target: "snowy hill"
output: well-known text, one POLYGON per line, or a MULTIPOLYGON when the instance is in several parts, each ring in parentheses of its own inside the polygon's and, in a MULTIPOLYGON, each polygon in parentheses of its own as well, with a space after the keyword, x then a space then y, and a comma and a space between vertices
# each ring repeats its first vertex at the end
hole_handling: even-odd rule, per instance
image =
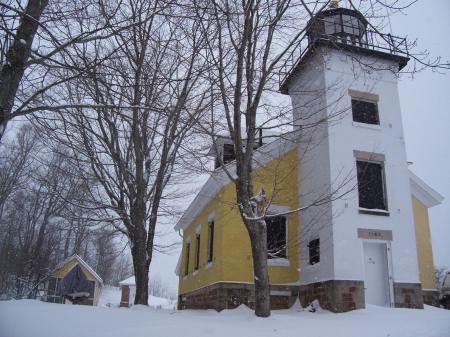
POLYGON ((176 337, 212 337, 284 337, 307 336, 334 337, 450 337, 450 311, 429 307, 423 310, 381 308, 372 306, 367 309, 354 311, 342 314, 335 314, 320 310, 316 314, 296 309, 273 311, 271 317, 264 319, 255 317, 252 311, 243 306, 233 310, 226 310, 220 313, 210 310, 205 311, 197 310, 176 311, 172 310, 157 310, 141 306, 126 308, 77 306, 46 303, 32 300, 0 301, 0 337, 144 337, 153 336, 176 337))
MULTIPOLYGON (((119 287, 104 286, 101 292, 98 305, 102 307, 119 307, 121 295, 121 291, 119 287)), ((151 308, 158 309, 172 309, 172 310, 176 308, 176 302, 166 298, 157 297, 150 295, 148 299, 148 303, 151 308)))

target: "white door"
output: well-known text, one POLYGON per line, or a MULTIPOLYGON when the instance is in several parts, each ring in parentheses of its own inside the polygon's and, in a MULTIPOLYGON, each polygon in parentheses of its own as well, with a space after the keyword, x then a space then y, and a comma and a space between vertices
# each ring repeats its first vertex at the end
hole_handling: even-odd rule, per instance
POLYGON ((381 243, 363 242, 364 255, 365 275, 364 288, 365 286, 365 303, 383 306, 389 306, 389 293, 388 270, 387 251, 385 243, 381 243))

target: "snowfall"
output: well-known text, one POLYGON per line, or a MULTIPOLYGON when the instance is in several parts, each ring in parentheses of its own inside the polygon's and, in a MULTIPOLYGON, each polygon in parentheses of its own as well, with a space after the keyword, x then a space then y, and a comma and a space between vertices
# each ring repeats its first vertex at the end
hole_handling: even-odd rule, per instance
POLYGON ((404 309, 395 309, 370 306, 366 309, 337 314, 320 309, 314 313, 301 309, 298 302, 292 309, 273 311, 269 318, 258 318, 245 305, 233 310, 225 310, 219 313, 212 310, 175 310, 176 303, 167 299, 150 296, 149 307, 137 306, 130 308, 118 308, 120 293, 118 288, 107 287, 103 289, 99 305, 95 307, 45 303, 35 300, 16 300, 0 302, 0 337, 148 337, 152 336, 163 337, 179 336, 214 337, 266 337, 294 337, 298 336, 333 337, 450 337, 450 311, 427 306, 424 310, 404 309))

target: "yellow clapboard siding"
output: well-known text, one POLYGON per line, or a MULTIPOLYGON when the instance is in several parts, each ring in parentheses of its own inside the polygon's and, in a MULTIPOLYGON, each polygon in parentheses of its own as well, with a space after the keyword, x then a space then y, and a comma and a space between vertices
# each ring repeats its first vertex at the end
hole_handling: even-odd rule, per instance
POLYGON ((435 280, 433 255, 429 222, 428 208, 413 196, 412 198, 414 221, 415 225, 416 241, 419 266, 420 281, 423 289, 435 289, 435 280))
MULTIPOLYGON (((184 231, 183 239, 182 260, 180 271, 179 293, 183 294, 219 281, 238 282, 253 282, 253 274, 250 242, 247 232, 235 203, 235 189, 234 184, 230 183, 221 189, 205 208, 184 231), (207 257, 208 225, 208 216, 212 211, 216 213, 215 220, 214 255, 213 262, 209 268, 205 269, 207 257), (201 224, 201 237, 200 268, 193 276, 195 259, 195 240, 196 230, 201 224), (191 240, 189 274, 185 278, 186 243, 190 236, 191 240)), ((272 204, 286 206, 292 209, 298 208, 298 162, 297 153, 294 149, 263 166, 253 172, 255 194, 262 186, 268 198, 272 198, 272 204)), ((298 215, 294 213, 287 217, 288 223, 288 258, 290 263, 289 267, 269 266, 269 277, 272 284, 294 283, 298 280, 298 215)))

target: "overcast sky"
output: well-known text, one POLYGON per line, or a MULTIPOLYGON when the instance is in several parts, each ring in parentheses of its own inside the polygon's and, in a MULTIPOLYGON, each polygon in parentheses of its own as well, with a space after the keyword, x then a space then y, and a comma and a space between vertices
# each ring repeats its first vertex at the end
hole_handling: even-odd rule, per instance
MULTIPOLYGON (((443 204, 430 209, 430 217, 434 258, 436 266, 445 266, 450 267, 450 73, 440 74, 429 69, 413 75, 402 75, 399 84, 401 106, 408 158, 413 164, 410 168, 428 184, 445 197, 443 204)), ((445 61, 450 61, 450 0, 437 0, 429 1, 421 0, 402 14, 398 14, 391 18, 392 31, 394 35, 418 39, 418 49, 428 49, 432 55, 441 56, 445 61)), ((179 248, 170 255, 156 254, 152 264, 150 274, 157 274, 173 288, 177 288, 178 280, 174 273, 179 253, 179 248)), ((172 239, 177 240, 178 235, 172 235, 172 239)))

